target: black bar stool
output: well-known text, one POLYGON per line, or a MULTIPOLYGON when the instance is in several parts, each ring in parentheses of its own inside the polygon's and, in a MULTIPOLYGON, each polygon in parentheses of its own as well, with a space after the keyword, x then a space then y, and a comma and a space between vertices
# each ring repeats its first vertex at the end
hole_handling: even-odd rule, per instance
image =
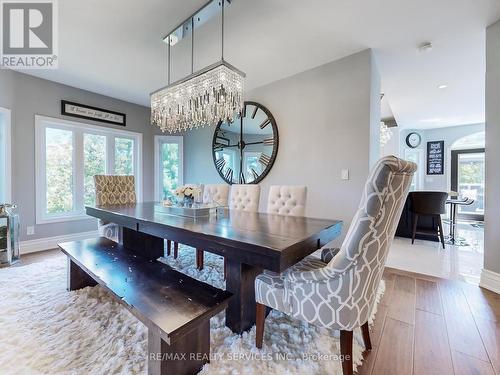
POLYGON ((411 192, 410 197, 412 205, 413 221, 412 244, 414 243, 416 234, 435 234, 441 242, 443 249, 445 248, 444 234, 442 226, 441 214, 445 214, 446 212, 445 206, 448 195, 447 192, 422 191, 420 192, 411 192), (437 229, 434 224, 432 230, 418 230, 418 221, 420 216, 428 216, 437 221, 437 229))

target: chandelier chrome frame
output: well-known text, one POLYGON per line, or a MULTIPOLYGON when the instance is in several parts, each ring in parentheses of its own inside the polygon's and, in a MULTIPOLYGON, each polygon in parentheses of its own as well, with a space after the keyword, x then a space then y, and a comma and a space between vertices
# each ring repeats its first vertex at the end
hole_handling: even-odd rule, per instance
POLYGON ((194 33, 195 29, 194 18, 198 13, 213 1, 209 1, 163 38, 167 44, 168 64, 167 77, 168 85, 151 93, 151 123, 159 127, 164 132, 178 132, 209 125, 216 125, 222 121, 233 121, 235 116, 239 114, 243 105, 244 79, 246 74, 224 60, 224 0, 220 0, 222 28, 221 37, 222 41, 221 60, 194 73, 194 33), (191 22, 191 74, 172 83, 170 81, 170 49, 173 41, 172 36, 180 27, 191 22))

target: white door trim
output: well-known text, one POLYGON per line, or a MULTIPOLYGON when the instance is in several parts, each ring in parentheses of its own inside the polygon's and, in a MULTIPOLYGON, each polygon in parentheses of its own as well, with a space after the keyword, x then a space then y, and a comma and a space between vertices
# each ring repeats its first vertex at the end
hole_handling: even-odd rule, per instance
MULTIPOLYGON (((12 199, 12 147, 11 149, 12 141, 11 113, 11 110, 6 108, 0 107, 0 112, 5 118, 5 133, 6 139, 5 162, 5 172, 7 180, 6 186, 5 197, 5 201, 11 203, 12 199)), ((5 202, 0 202, 1 203, 5 202)))
POLYGON ((183 150, 183 136, 171 136, 155 135, 154 138, 154 200, 158 201, 162 199, 160 195, 161 190, 160 183, 161 185, 160 174, 160 143, 178 143, 179 145, 180 162, 179 175, 179 185, 183 184, 184 155, 183 150))

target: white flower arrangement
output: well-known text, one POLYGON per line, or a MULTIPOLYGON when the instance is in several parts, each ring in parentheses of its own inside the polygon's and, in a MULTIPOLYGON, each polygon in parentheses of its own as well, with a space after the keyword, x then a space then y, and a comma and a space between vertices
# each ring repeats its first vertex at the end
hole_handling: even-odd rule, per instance
POLYGON ((193 198, 193 199, 198 196, 201 195, 201 190, 198 186, 192 185, 185 185, 177 188, 174 192, 177 198, 182 199, 186 198, 185 197, 189 198, 193 198))

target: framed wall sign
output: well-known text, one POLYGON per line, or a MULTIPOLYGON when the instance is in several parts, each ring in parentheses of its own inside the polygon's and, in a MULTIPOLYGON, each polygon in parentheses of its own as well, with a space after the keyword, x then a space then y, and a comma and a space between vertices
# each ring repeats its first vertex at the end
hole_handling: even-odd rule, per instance
POLYGON ((427 143, 427 175, 444 175, 444 141, 432 141, 427 143))
POLYGON ((62 115, 74 117, 107 123, 117 125, 126 126, 126 114, 108 110, 100 108, 76 103, 64 100, 61 100, 61 113, 62 115))

